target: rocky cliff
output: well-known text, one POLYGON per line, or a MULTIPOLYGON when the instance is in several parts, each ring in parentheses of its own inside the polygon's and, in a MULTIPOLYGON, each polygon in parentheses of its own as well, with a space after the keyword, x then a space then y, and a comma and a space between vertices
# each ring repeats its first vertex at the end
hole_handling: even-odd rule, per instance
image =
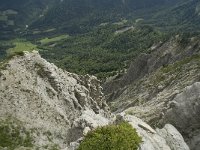
POLYGON ((126 74, 122 78, 107 82, 104 86, 104 90, 106 94, 106 98, 110 105, 112 110, 116 112, 125 112, 136 116, 144 120, 154 127, 163 127, 167 122, 173 125, 181 132, 191 148, 191 149, 198 150, 200 145, 199 134, 200 121, 198 116, 200 115, 199 108, 199 98, 200 89, 199 91, 200 71, 200 41, 198 37, 189 38, 184 41, 178 34, 177 36, 164 43, 160 43, 152 47, 149 54, 143 54, 136 59, 131 65, 126 74))
POLYGON ((138 118, 124 113, 116 114, 111 114, 107 105, 103 99, 102 89, 96 77, 87 75, 85 76, 81 76, 64 71, 58 68, 53 64, 49 63, 38 54, 39 53, 35 51, 31 53, 26 52, 19 56, 15 56, 8 61, 1 64, 0 71, 0 145, 0 149, 31 150, 39 149, 40 150, 73 150, 77 149, 84 136, 91 130, 95 129, 96 127, 126 121, 130 123, 137 131, 142 138, 142 142, 140 146, 140 150, 189 150, 189 149, 182 136, 172 125, 168 124, 162 129, 157 129, 155 130, 138 118))
POLYGON ((102 94, 100 84, 96 77, 92 76, 80 76, 61 70, 54 65, 41 58, 37 52, 25 53, 24 56, 16 56, 6 63, 2 65, 0 75, 0 116, 1 122, 9 124, 11 121, 14 126, 9 127, 14 129, 16 124, 19 124, 20 131, 23 136, 27 132, 23 132, 23 130, 28 131, 32 131, 27 133, 32 135, 31 139, 36 147, 43 149, 52 147, 65 148, 72 142, 80 138, 85 127, 90 127, 91 120, 98 125, 102 124, 106 124, 110 121, 105 116, 109 116, 107 105, 102 100, 102 94), (85 120, 86 115, 81 117, 82 114, 86 114, 90 116, 90 120, 85 120))

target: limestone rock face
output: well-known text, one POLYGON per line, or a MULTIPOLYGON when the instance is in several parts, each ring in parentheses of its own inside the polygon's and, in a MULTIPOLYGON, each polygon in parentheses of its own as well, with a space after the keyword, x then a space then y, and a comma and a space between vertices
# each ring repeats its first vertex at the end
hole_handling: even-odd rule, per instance
POLYGON ((64 71, 58 68, 53 64, 49 63, 44 59, 41 58, 39 54, 36 51, 32 53, 25 53, 24 56, 16 56, 10 60, 7 64, 4 64, 4 69, 0 70, 0 119, 5 120, 8 118, 15 120, 16 119, 22 122, 24 127, 28 130, 33 131, 33 141, 35 146, 42 147, 48 147, 48 145, 56 145, 60 148, 65 148, 72 142, 82 137, 84 128, 88 126, 90 128, 92 123, 95 126, 108 124, 109 120, 105 116, 109 116, 107 104, 102 101, 102 94, 100 84, 96 77, 87 75, 85 76, 79 76, 75 74, 64 71), (87 117, 84 112, 89 112, 87 117), (81 126, 77 123, 81 123, 81 126))
POLYGON ((165 122, 170 122, 174 124, 183 134, 187 136, 187 139, 191 146, 191 148, 196 150, 199 149, 200 145, 200 130, 199 132, 200 123, 200 82, 197 82, 193 84, 192 85, 185 88, 182 93, 178 94, 173 100, 174 106, 169 109, 168 109, 166 113, 163 117, 160 122, 163 124, 167 123, 165 122), (192 142, 193 139, 196 142, 192 142))
MULTIPOLYGON (((81 76, 58 69, 54 64, 49 63, 44 59, 35 51, 31 53, 25 53, 24 56, 16 56, 0 67, 0 127, 3 125, 20 133, 19 137, 29 137, 28 141, 32 141, 31 149, 48 150, 56 149, 63 150, 76 150, 86 134, 90 131, 100 126, 103 126, 121 121, 128 121, 137 131, 142 138, 143 142, 140 148, 142 150, 188 150, 188 148, 180 134, 176 129, 171 126, 165 130, 154 130, 147 124, 141 120, 131 115, 119 114, 111 114, 107 105, 103 100, 102 89, 98 80, 93 76, 81 76), (177 145, 183 145, 179 149, 177 145)), ((17 146, 16 149, 27 149, 25 146, 17 146)), ((177 105, 175 101, 173 105, 177 105)))
POLYGON ((158 96, 143 104, 142 105, 128 108, 125 112, 136 116, 145 120, 150 124, 154 125, 155 126, 164 126, 164 125, 169 123, 175 126, 178 130, 184 136, 185 140, 190 146, 191 149, 198 150, 200 145, 199 146, 200 140, 200 134, 199 130, 200 124, 200 117, 199 119, 200 113, 200 93, 200 82, 196 82, 190 86, 188 86, 180 91, 174 90, 173 92, 173 89, 161 92, 158 96))
MULTIPOLYGON (((112 122, 116 124, 121 122, 124 121, 125 121, 132 125, 133 128, 135 128, 139 136, 142 138, 142 142, 139 147, 139 150, 189 150, 189 148, 185 142, 183 138, 176 128, 169 124, 168 124, 162 129, 157 129, 155 130, 146 123, 140 119, 134 116, 125 114, 126 113, 121 113, 113 116, 112 121, 112 122)), ((80 143, 84 138, 83 138, 71 143, 71 145, 65 150, 74 150, 79 147, 80 143)), ((95 128, 96 125, 94 124, 89 124, 92 125, 92 128, 86 128, 87 131, 89 131, 95 128)), ((87 115, 91 113, 87 112, 81 117, 86 118, 87 118, 87 115)), ((91 116, 90 122, 93 122, 94 118, 91 116)), ((99 123, 102 125, 106 123, 106 119, 105 122, 99 123)), ((98 117, 95 120, 99 120, 98 117)))
POLYGON ((176 35, 175 39, 169 41, 162 44, 156 48, 154 48, 150 54, 144 54, 138 57, 131 65, 127 72, 122 77, 105 84, 106 99, 111 108, 115 113, 124 112, 135 116, 143 120, 155 128, 158 127, 163 127, 167 124, 171 124, 177 128, 191 148, 195 150, 199 149, 200 138, 199 137, 200 130, 199 118, 200 114, 199 101, 200 100, 199 96, 200 90, 199 91, 200 71, 200 40, 197 38, 191 38, 188 44, 183 47, 178 42, 180 37, 176 35))
POLYGON ((180 133, 176 130, 176 128, 169 124, 164 127, 163 129, 159 129, 155 130, 153 129, 147 124, 140 119, 131 115, 125 115, 122 113, 118 115, 121 115, 122 120, 127 121, 135 128, 138 133, 142 138, 142 142, 140 146, 140 150, 189 150, 189 147, 188 147, 180 133))
POLYGON ((162 42, 152 46, 149 51, 150 51, 150 54, 142 54, 135 59, 130 65, 130 66, 125 74, 120 78, 115 79, 107 82, 103 84, 104 92, 107 96, 106 100, 110 101, 114 100, 120 96, 122 92, 126 89, 126 87, 151 74, 157 70, 158 69, 174 63, 177 61, 179 61, 183 60, 188 57, 188 58, 194 55, 199 55, 200 53, 200 43, 199 39, 194 37, 194 38, 189 39, 190 41, 188 45, 183 47, 179 44, 180 38, 178 34, 177 36, 172 38, 168 41, 163 43, 162 42))
POLYGON ((170 124, 166 124, 163 129, 156 129, 157 133, 165 139, 167 143, 170 147, 173 150, 189 150, 189 149, 188 145, 184 142, 184 140, 182 136, 175 127, 170 124))

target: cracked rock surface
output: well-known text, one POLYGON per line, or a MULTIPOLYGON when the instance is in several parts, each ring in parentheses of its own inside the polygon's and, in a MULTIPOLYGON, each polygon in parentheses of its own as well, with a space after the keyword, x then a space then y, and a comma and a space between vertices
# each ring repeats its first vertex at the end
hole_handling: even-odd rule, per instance
POLYGON ((99 122, 103 125, 108 123, 110 121, 105 117, 109 115, 107 105, 102 100, 102 94, 100 84, 96 77, 87 75, 85 76, 79 76, 75 74, 64 71, 56 67, 55 65, 48 62, 44 59, 35 51, 32 53, 25 53, 24 56, 16 56, 6 63, 4 69, 0 71, 1 72, 0 81, 0 118, 4 119, 9 117, 21 121, 28 130, 34 130, 34 144, 39 147, 55 144, 62 148, 68 147, 69 143, 81 137, 86 124, 82 124, 81 126, 76 126, 77 120, 84 112, 88 112, 88 115, 99 116, 93 123, 95 124, 95 121, 99 122), (49 133, 47 137, 46 133, 49 133))
POLYGON ((190 38, 188 42, 185 46, 180 45, 178 41, 180 37, 177 34, 177 36, 153 48, 149 54, 141 54, 130 66, 126 73, 122 77, 111 80, 104 84, 104 91, 107 102, 111 108, 115 113, 124 112, 136 116, 140 118, 155 128, 158 127, 163 127, 167 124, 171 124, 176 127, 192 150, 199 150, 200 144, 200 94, 199 96, 200 90, 200 39, 197 37, 190 38))
MULTIPOLYGON (((35 51, 31 53, 25 52, 24 56, 16 56, 2 66, 0 72, 0 125, 7 122, 9 127, 13 129, 17 126, 20 126, 20 134, 24 136, 31 136, 32 145, 31 149, 36 150, 54 149, 63 150, 73 150, 77 149, 80 143, 88 132, 100 126, 104 126, 122 121, 127 121, 133 126, 141 137, 143 141, 140 146, 140 150, 189 150, 181 135, 172 125, 167 125, 164 129, 158 130, 160 129, 155 130, 140 119, 134 116, 125 114, 111 114, 108 107, 103 98, 102 89, 99 82, 96 77, 87 75, 81 76, 65 71, 48 62, 44 59, 35 51), (177 149, 180 144, 181 148, 177 149), (26 131, 29 131, 29 135, 26 131)), ((26 150, 26 148, 22 146, 17 146, 15 150, 26 150)), ((176 106, 176 100, 174 100, 173 106, 176 106)))

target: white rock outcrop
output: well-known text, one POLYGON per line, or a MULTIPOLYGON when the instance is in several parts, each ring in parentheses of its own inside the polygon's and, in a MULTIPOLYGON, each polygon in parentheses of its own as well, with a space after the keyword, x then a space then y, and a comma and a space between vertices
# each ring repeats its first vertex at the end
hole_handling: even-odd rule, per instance
POLYGON ((117 78, 106 83, 105 82, 104 88, 107 100, 112 110, 117 113, 125 111, 126 113, 134 115, 155 127, 163 127, 167 124, 171 124, 176 127, 192 150, 199 150, 200 144, 200 93, 200 84, 199 86, 200 78, 200 40, 196 37, 191 38, 189 43, 185 46, 180 48, 180 44, 178 41, 182 38, 178 34, 176 37, 171 39, 168 41, 161 44, 149 54, 141 54, 130 66, 126 73, 121 78, 117 78))
POLYGON ((63 70, 48 62, 39 55, 37 51, 30 53, 26 52, 23 56, 16 56, 10 60, 7 64, 4 64, 4 69, 0 70, 0 119, 12 118, 21 121, 28 130, 34 131, 34 145, 40 147, 55 144, 62 148, 68 147, 69 143, 78 139, 83 136, 83 131, 85 127, 89 126, 89 124, 81 124, 81 126, 77 126, 77 121, 85 118, 89 123, 90 119, 94 125, 96 121, 97 126, 99 122, 103 125, 108 123, 108 119, 105 117, 110 115, 107 111, 108 107, 102 100, 102 93, 100 84, 96 77, 87 75, 85 76, 79 76, 75 74, 64 71, 63 70), (89 112, 87 117, 84 112, 89 112), (93 121, 92 118, 97 119, 93 121))
POLYGON ((163 129, 156 129, 157 133, 164 138, 169 146, 172 150, 189 150, 189 149, 188 145, 184 142, 184 140, 182 136, 175 127, 170 124, 166 124, 163 129))
POLYGON ((162 129, 157 129, 155 130, 146 123, 144 122, 140 119, 134 116, 130 115, 126 115, 125 113, 117 114, 122 118, 120 119, 128 122, 135 128, 138 133, 142 138, 142 142, 140 146, 140 150, 189 150, 189 148, 185 142, 183 138, 176 128, 169 124, 168 124, 162 129))
MULTIPOLYGON (((141 120, 131 115, 120 114, 114 115, 109 112, 109 108, 103 99, 102 89, 99 82, 96 77, 87 75, 85 76, 81 76, 64 71, 56 67, 55 65, 48 62, 39 55, 37 51, 30 53, 26 52, 23 56, 16 56, 1 67, 0 74, 0 121, 8 119, 12 120, 13 125, 16 119, 23 126, 23 130, 25 129, 31 132, 34 147, 31 149, 37 149, 41 150, 50 149, 56 145, 56 149, 67 150, 73 150, 77 149, 84 136, 91 130, 93 130, 99 126, 103 126, 121 121, 128 121, 137 131, 142 138, 143 141, 140 147, 141 150, 188 150, 188 148, 179 132, 172 126, 168 125, 163 129, 154 130, 147 124, 141 120), (177 146, 181 144, 181 148, 177 146)), ((25 149, 22 147, 17 147, 17 149, 25 149)))
POLYGON ((172 100, 172 107, 166 111, 165 115, 163 117, 160 121, 160 123, 165 124, 168 122, 173 123, 173 125, 177 127, 177 129, 186 135, 187 135, 187 140, 189 144, 190 142, 191 149, 198 150, 200 146, 200 130, 199 132, 200 124, 200 82, 196 82, 190 86, 188 86, 179 94, 172 100))

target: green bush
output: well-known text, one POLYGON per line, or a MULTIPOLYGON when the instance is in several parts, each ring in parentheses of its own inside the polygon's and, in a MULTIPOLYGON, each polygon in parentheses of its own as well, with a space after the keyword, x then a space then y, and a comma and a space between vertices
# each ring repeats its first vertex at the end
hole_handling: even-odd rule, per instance
POLYGON ((0 120, 0 149, 3 148, 7 148, 9 150, 13 150, 18 147, 23 146, 21 147, 31 148, 33 145, 33 140, 30 134, 31 134, 30 132, 25 129, 20 121, 9 118, 5 120, 0 120))
POLYGON ((22 51, 17 51, 19 52, 14 52, 10 54, 8 54, 6 58, 5 57, 4 61, 8 61, 15 57, 16 56, 24 56, 25 53, 22 51))
POLYGON ((141 141, 141 137, 139 137, 136 131, 129 123, 125 122, 124 122, 117 125, 109 125, 104 127, 100 127, 95 130, 88 133, 85 137, 83 141, 80 145, 78 149, 79 150, 137 150, 141 141))

